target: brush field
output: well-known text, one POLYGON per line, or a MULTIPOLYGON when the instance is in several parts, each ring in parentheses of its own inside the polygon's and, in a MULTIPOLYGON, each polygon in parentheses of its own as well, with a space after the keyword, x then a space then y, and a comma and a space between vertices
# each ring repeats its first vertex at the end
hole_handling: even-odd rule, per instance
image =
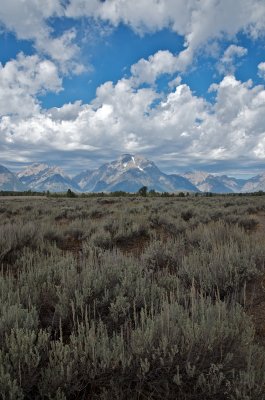
POLYGON ((4 400, 37 399, 76 400, 211 400, 240 400, 265 399, 265 196, 234 196, 190 197, 143 197, 39 198, 0 198, 0 398, 4 400))

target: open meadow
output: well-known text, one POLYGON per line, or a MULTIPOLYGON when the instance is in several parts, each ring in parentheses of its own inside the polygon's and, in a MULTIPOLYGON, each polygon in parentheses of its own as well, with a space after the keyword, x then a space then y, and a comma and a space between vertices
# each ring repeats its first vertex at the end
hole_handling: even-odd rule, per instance
POLYGON ((237 400, 265 399, 265 196, 111 197, 95 197, 82 198, 27 197, 0 199, 0 393, 3 400, 32 399, 135 400, 181 399, 192 400, 222 399, 237 400))

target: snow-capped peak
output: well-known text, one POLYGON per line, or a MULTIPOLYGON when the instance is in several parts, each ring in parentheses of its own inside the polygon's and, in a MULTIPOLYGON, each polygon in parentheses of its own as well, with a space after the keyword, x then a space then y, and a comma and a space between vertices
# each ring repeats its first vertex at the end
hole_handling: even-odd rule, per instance
POLYGON ((117 191, 136 192, 143 186, 159 191, 168 191, 172 192, 182 190, 197 191, 196 187, 187 180, 177 175, 173 176, 168 176, 161 172, 157 166, 151 161, 139 155, 123 154, 116 160, 103 165, 99 168, 85 176, 81 175, 81 179, 77 178, 76 181, 81 186, 84 191, 92 191, 96 192, 107 191, 117 191))
POLYGON ((144 172, 147 167, 155 167, 153 163, 143 157, 136 155, 126 154, 124 154, 115 161, 111 163, 111 168, 117 170, 121 173, 122 173, 127 170, 130 170, 137 169, 143 172, 144 172))

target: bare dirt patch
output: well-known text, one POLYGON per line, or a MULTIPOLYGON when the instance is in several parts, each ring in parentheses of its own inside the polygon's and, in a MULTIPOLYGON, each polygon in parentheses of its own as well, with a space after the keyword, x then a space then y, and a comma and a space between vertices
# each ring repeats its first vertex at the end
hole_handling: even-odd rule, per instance
POLYGON ((265 239, 265 215, 264 213, 260 213, 258 214, 254 214, 250 215, 250 217, 255 219, 258 223, 255 230, 257 232, 264 235, 264 241, 265 239))
MULTIPOLYGON (((264 275, 254 280, 247 285, 246 294, 246 306, 247 314, 251 316, 255 327, 256 333, 256 338, 259 343, 265 346, 265 273, 264 275)), ((263 241, 265 246, 265 213, 261 213, 250 216, 258 221, 255 231, 259 238, 263 241)))
POLYGON ((135 256, 140 256, 144 251, 148 244, 149 244, 150 240, 149 236, 145 235, 141 235, 141 236, 134 237, 130 239, 127 238, 123 240, 121 239, 117 240, 116 245, 124 254, 132 254, 135 256))
POLYGON ((264 276, 248 284, 246 291, 246 308, 247 314, 251 316, 255 327, 256 335, 256 339, 259 344, 265 345, 265 274, 264 276))

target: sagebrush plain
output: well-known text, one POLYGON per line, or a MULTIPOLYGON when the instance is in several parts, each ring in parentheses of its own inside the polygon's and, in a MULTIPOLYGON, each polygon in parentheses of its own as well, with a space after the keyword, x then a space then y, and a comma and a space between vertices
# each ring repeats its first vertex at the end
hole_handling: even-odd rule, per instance
POLYGON ((236 400, 265 399, 265 251, 265 196, 167 197, 106 197, 84 198, 0 198, 0 387, 1 399, 57 399, 128 400, 184 399, 188 400, 227 399, 236 400))

